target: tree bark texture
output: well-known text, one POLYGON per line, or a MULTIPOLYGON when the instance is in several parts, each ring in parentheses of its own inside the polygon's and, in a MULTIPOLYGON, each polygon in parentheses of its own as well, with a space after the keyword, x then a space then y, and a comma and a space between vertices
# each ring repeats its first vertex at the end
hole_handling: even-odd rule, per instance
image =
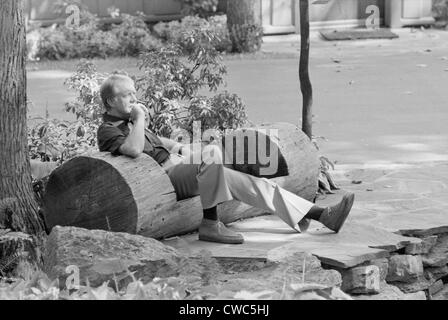
POLYGON ((261 47, 263 32, 261 24, 261 0, 227 0, 227 24, 234 51, 239 52, 251 52, 258 51, 261 47))
POLYGON ((313 97, 312 86, 309 75, 309 63, 310 41, 310 33, 309 10, 309 0, 300 0, 300 19, 301 41, 300 61, 299 68, 299 74, 301 90, 303 99, 302 100, 302 129, 307 136, 311 139, 312 137, 312 113, 313 97))
POLYGON ((0 227, 6 227, 15 231, 20 231, 31 234, 37 234, 44 230, 37 213, 37 204, 34 198, 31 183, 30 163, 28 158, 27 145, 27 110, 25 57, 26 41, 25 22, 23 14, 23 0, 1 0, 0 5, 0 227))

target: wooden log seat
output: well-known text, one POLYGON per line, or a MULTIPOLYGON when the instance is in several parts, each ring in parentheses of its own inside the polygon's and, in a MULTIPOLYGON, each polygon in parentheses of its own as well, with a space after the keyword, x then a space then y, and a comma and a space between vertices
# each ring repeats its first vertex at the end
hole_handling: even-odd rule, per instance
MULTIPOLYGON (((109 153, 95 152, 86 156, 81 156, 68 161, 52 172, 47 183, 43 209, 47 225, 51 229, 54 225, 73 226, 89 229, 98 229, 142 235, 158 239, 188 233, 197 229, 202 218, 202 209, 199 197, 178 201, 169 178, 163 169, 149 156, 143 155, 136 159, 123 156, 113 156, 109 153)), ((227 165, 237 170, 257 176, 270 178, 284 188, 309 200, 313 200, 317 192, 319 162, 316 148, 305 134, 294 125, 285 123, 273 123, 252 128, 240 129, 222 138, 224 152, 228 160, 232 158, 230 151, 232 145, 228 139, 233 139, 233 162, 227 165), (262 169, 268 166, 257 154, 256 164, 248 164, 248 142, 255 136, 257 142, 262 138, 267 141, 266 148, 268 157, 273 150, 277 153, 278 171, 264 173, 262 169), (241 153, 245 154, 245 161, 241 162, 241 153), (271 134, 277 130, 277 138, 271 134), (242 144, 237 141, 245 141, 243 149, 242 144)), ((223 222, 228 223, 241 219, 267 214, 261 210, 237 201, 230 201, 220 206, 219 213, 223 222)))

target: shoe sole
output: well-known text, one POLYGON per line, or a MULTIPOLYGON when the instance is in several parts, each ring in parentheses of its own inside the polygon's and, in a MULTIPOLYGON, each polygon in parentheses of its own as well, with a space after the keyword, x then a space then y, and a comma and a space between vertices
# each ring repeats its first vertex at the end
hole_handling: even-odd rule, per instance
POLYGON ((226 244, 242 244, 244 243, 244 239, 233 239, 229 238, 225 239, 216 239, 216 238, 204 235, 199 235, 199 240, 203 241, 219 243, 226 244))
POLYGON ((345 221, 349 214, 353 205, 355 196, 353 193, 348 194, 344 195, 343 200, 344 202, 345 200, 344 211, 343 210, 344 214, 343 213, 337 222, 338 228, 333 232, 337 233, 340 231, 345 222, 345 221))

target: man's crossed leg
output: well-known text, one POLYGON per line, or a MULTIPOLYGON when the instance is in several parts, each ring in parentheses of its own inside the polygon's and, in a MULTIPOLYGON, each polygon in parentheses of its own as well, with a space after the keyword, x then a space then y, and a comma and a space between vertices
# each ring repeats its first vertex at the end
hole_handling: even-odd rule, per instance
POLYGON ((164 167, 174 186, 178 201, 200 195, 204 216, 199 229, 199 240, 224 243, 239 244, 245 242, 242 236, 228 229, 219 220, 217 212, 217 206, 225 201, 237 200, 279 216, 282 220, 298 232, 305 232, 309 225, 310 219, 318 221, 335 232, 339 232, 353 205, 354 195, 350 194, 345 195, 340 203, 330 207, 322 208, 282 188, 272 181, 265 178, 259 178, 227 168, 223 165, 221 149, 214 145, 209 145, 202 150, 202 164, 194 164, 191 157, 176 165, 164 167))

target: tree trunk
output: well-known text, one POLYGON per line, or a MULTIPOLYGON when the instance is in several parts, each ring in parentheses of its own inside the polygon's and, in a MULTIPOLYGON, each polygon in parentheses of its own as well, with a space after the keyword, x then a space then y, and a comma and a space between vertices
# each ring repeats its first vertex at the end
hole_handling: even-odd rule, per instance
POLYGON ((300 0, 300 19, 301 41, 300 61, 299 68, 299 73, 302 96, 303 96, 302 111, 302 129, 309 138, 312 139, 312 108, 313 100, 312 87, 309 75, 309 62, 310 40, 309 5, 309 0, 300 0))
POLYGON ((43 227, 37 213, 37 205, 32 191, 30 165, 27 149, 27 118, 26 77, 25 60, 26 40, 25 23, 23 13, 23 0, 2 0, 0 6, 0 135, 0 228, 5 227, 16 231, 20 231, 30 234, 37 234, 43 231, 43 227))
POLYGON ((263 32, 261 24, 261 0, 227 0, 227 23, 229 32, 233 47, 233 51, 238 52, 253 52, 258 51, 261 47, 263 32))
MULTIPOLYGON (((125 157, 115 157, 107 153, 95 153, 88 156, 78 157, 67 162, 52 173, 48 181, 44 198, 44 211, 49 228, 56 225, 80 227, 90 229, 101 229, 110 231, 135 233, 154 238, 162 238, 191 232, 198 228, 202 218, 202 209, 199 196, 177 202, 173 185, 164 170, 151 158, 144 155, 136 159, 125 157)), ((234 169, 259 176, 270 177, 282 187, 309 200, 313 200, 316 194, 319 163, 315 147, 301 130, 292 124, 279 123, 260 127, 267 130, 278 129, 278 139, 269 140, 278 151, 277 174, 262 175, 260 169, 266 162, 257 158, 257 164, 252 166, 228 164, 234 169)), ((268 213, 237 201, 231 201, 220 205, 220 218, 225 223, 268 213)), ((233 143, 238 146, 237 152, 247 153, 247 147, 233 143)), ((231 162, 228 149, 223 151, 227 157, 225 163, 231 162)), ((275 159, 272 151, 264 153, 271 159, 275 159)), ((246 134, 247 140, 254 135, 246 134)), ((265 150, 275 150, 269 146, 265 150)), ((238 130, 243 133, 250 130, 238 130)))

